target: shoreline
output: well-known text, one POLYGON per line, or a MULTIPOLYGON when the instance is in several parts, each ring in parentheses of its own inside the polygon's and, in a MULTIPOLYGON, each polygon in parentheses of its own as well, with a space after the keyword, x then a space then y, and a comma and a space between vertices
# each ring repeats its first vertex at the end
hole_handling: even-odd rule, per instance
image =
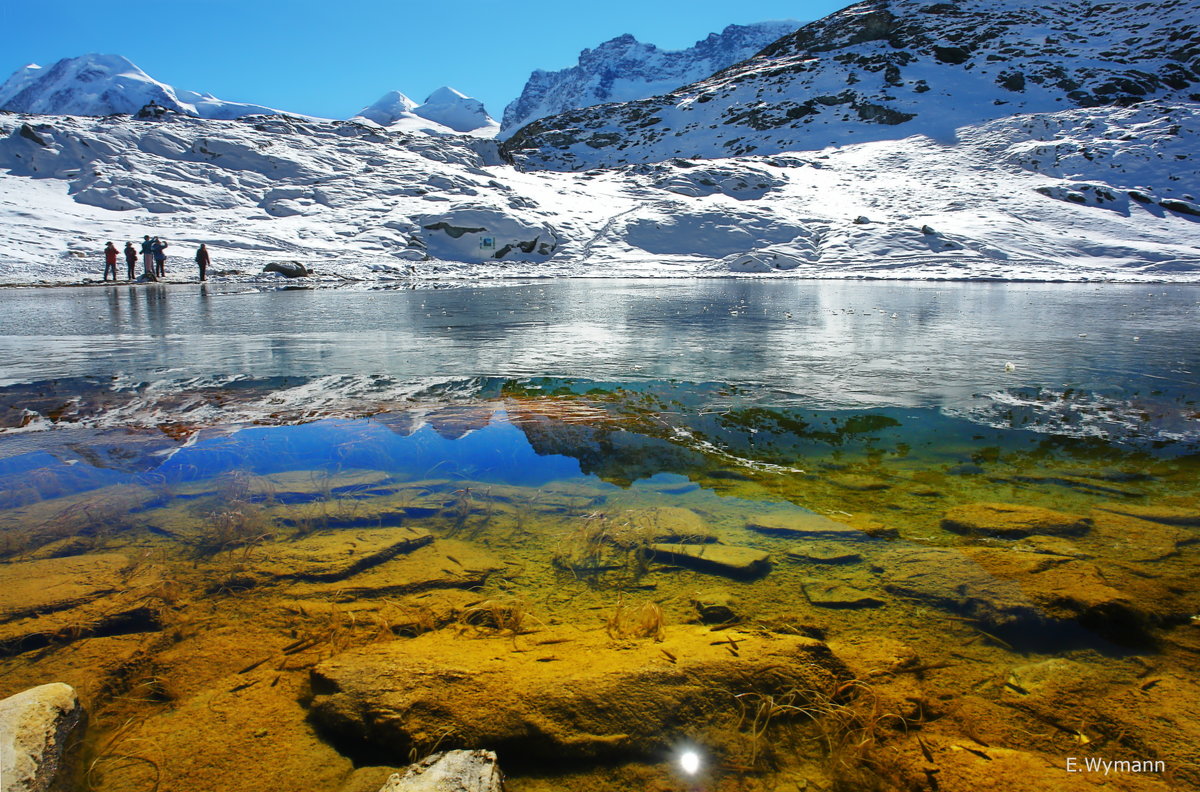
POLYGON ((343 276, 265 279, 249 277, 236 280, 210 277, 207 281, 187 280, 99 282, 85 279, 81 281, 0 283, 0 289, 33 289, 202 285, 236 285, 281 287, 297 289, 350 288, 357 286, 378 286, 391 288, 442 288, 490 285, 513 285, 530 281, 559 280, 703 281, 722 280, 749 280, 882 282, 933 284, 937 283, 1083 285, 1087 284, 1200 286, 1200 275, 1176 279, 1152 278, 1120 278, 1108 277, 1050 278, 965 276, 947 277, 932 275, 923 277, 884 276, 861 273, 851 273, 843 275, 805 275, 781 273, 686 273, 640 274, 619 272, 610 274, 589 274, 535 273, 475 275, 466 273, 458 276, 443 275, 402 278, 353 279, 343 276))

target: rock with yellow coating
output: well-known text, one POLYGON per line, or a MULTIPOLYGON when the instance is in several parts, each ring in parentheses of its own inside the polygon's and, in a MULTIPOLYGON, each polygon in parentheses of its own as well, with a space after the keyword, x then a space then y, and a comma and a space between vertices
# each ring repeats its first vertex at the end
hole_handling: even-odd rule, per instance
POLYGON ((953 533, 1004 538, 1021 538, 1032 535, 1047 536, 1075 536, 1087 533, 1091 526, 1091 520, 1082 516, 1060 512, 1040 507, 1013 504, 984 502, 961 505, 948 510, 941 521, 942 528, 953 533))
POLYGON ((446 631, 350 650, 318 665, 311 671, 313 719, 333 743, 367 749, 389 756, 401 756, 439 744, 443 748, 490 749, 536 761, 651 756, 727 717, 738 720, 730 696, 749 694, 753 698, 787 692, 832 691, 849 673, 823 642, 804 637, 727 629, 718 634, 701 625, 667 626, 663 640, 616 641, 601 629, 581 630, 574 626, 494 640, 468 640, 446 631))

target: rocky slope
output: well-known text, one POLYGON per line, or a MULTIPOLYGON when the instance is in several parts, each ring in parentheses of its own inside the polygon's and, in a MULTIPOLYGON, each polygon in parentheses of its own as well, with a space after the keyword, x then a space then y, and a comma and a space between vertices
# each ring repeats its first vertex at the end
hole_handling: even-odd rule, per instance
POLYGON ((652 44, 640 42, 630 34, 619 36, 581 53, 575 66, 555 71, 534 70, 518 98, 505 107, 500 137, 506 137, 532 121, 568 110, 606 103, 641 99, 667 92, 705 77, 753 55, 767 45, 796 29, 800 23, 792 21, 772 21, 748 25, 730 25, 683 50, 662 50, 652 44))
POLYGON ((693 84, 656 98, 561 113, 526 126, 507 142, 508 155, 526 167, 569 170, 663 160, 677 156, 719 157, 813 149, 922 134, 943 142, 954 142, 958 127, 1023 113, 1048 113, 1076 107, 1121 106, 1147 100, 1200 101, 1200 0, 1164 0, 1152 3, 1135 0, 1066 0, 1047 4, 1038 0, 866 0, 804 27, 751 58, 693 84))
POLYGON ((231 119, 253 114, 274 113, 279 111, 259 105, 225 101, 207 94, 177 89, 153 79, 124 56, 93 54, 63 59, 46 68, 31 64, 17 70, 0 88, 0 110, 28 113, 101 116, 117 113, 134 114, 151 102, 170 110, 187 115, 215 119, 231 119))

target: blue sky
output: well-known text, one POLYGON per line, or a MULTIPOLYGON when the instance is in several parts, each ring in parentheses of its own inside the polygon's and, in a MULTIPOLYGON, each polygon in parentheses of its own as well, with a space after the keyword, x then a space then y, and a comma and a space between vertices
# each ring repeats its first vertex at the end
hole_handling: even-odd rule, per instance
POLYGON ((0 0, 0 81, 26 62, 47 65, 61 58, 92 52, 123 54, 156 79, 181 88, 208 92, 224 99, 259 103, 289 111, 331 117, 347 117, 391 90, 400 90, 419 101, 445 83, 483 100, 491 113, 498 118, 505 104, 517 96, 532 69, 554 70, 574 64, 579 51, 626 32, 667 49, 683 48, 725 25, 775 19, 814 20, 849 4, 852 0, 694 0, 604 0, 582 4, 561 0, 393 0, 87 0, 59 0, 49 5, 23 0, 0 0))

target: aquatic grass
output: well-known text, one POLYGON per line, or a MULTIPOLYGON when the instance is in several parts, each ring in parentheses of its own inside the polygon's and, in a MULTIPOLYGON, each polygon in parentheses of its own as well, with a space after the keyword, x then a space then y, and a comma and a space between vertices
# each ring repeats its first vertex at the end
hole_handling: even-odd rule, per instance
POLYGON ((238 472, 223 477, 217 491, 215 508, 202 515, 200 530, 191 539, 193 555, 197 557, 210 557, 241 548, 243 561, 252 549, 273 538, 277 532, 273 523, 267 516, 266 507, 274 498, 274 492, 269 487, 264 493, 255 493, 249 474, 238 472))
POLYGON ((605 628, 608 635, 615 640, 638 639, 650 638, 657 642, 663 641, 665 634, 665 616, 661 607, 657 602, 649 601, 636 605, 625 605, 621 594, 619 595, 613 611, 606 621, 605 628))
POLYGON ((606 580, 612 586, 627 586, 650 570, 648 556, 645 551, 656 539, 653 529, 640 526, 628 519, 618 519, 605 512, 594 511, 581 516, 574 528, 561 537, 551 556, 552 565, 570 573, 577 580, 585 580, 595 586, 605 581, 605 573, 611 573, 606 580))
POLYGON ((137 788, 149 792, 157 792, 162 781, 162 760, 160 756, 156 759, 145 755, 145 747, 158 748, 152 741, 132 736, 141 721, 136 718, 129 718, 111 732, 100 743, 84 747, 83 778, 84 788, 90 792, 97 792, 111 786, 111 777, 124 771, 143 770, 137 779, 137 788))
POLYGON ((880 750, 896 730, 907 734, 909 728, 922 725, 898 713, 885 710, 873 686, 859 679, 842 680, 827 689, 790 689, 772 693, 753 691, 732 694, 740 710, 735 730, 743 736, 746 763, 738 769, 756 772, 772 769, 779 759, 780 732, 797 720, 810 727, 807 739, 817 744, 837 791, 894 789, 899 775, 896 755, 887 755, 880 750))
POLYGON ((459 617, 460 624, 499 634, 507 634, 514 637, 532 632, 529 626, 529 620, 542 622, 530 613, 526 602, 521 599, 506 600, 488 599, 464 610, 459 617))

